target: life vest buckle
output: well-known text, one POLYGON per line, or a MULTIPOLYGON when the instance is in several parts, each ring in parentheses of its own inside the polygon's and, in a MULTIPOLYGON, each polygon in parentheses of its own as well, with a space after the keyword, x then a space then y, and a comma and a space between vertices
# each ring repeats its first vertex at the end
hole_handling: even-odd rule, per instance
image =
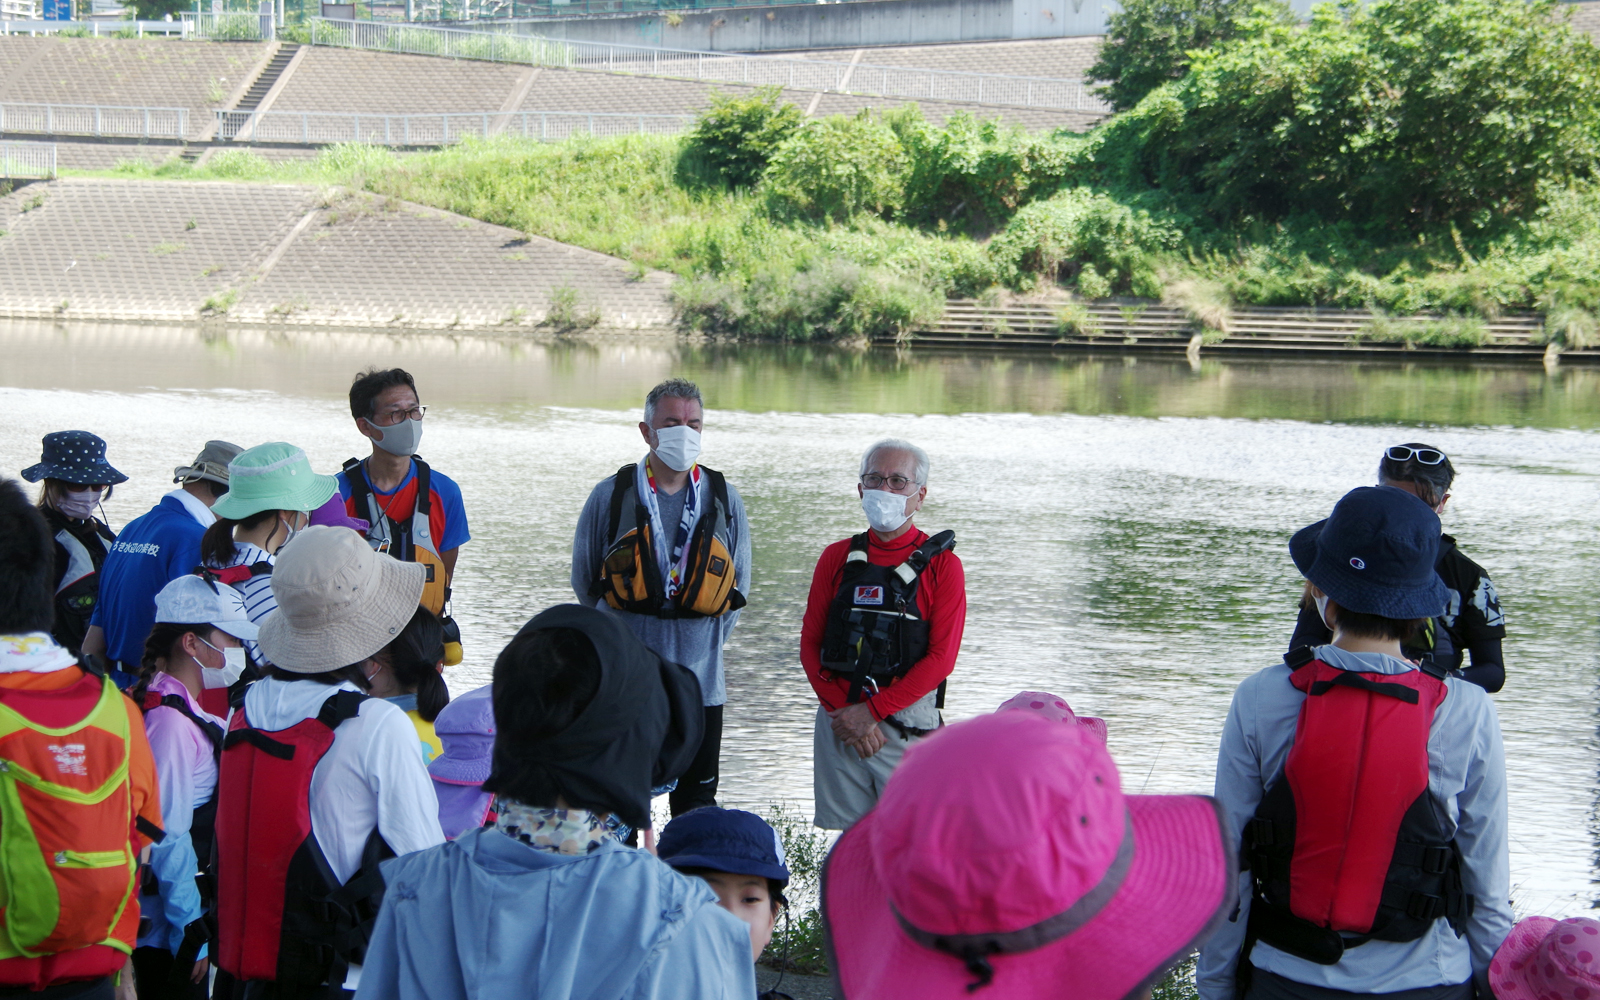
POLYGON ((1448 848, 1435 846, 1424 849, 1420 866, 1423 871, 1429 874, 1437 875, 1444 874, 1448 869, 1454 853, 1448 848))
POLYGON ((1408 899, 1406 909, 1407 915, 1418 920, 1432 922, 1445 914, 1445 900, 1439 896, 1413 891, 1408 899))
POLYGON ((1257 817, 1251 819, 1248 825, 1248 832, 1252 845, 1256 847, 1263 847, 1272 846, 1276 843, 1274 831, 1275 825, 1272 820, 1257 817))

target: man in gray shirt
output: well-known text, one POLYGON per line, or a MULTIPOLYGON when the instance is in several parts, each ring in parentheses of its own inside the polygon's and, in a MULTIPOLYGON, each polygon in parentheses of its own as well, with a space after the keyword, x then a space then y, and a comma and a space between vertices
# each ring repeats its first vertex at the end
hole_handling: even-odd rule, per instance
POLYGON ((740 493, 717 472, 698 464, 704 404, 698 387, 684 379, 669 379, 648 392, 639 428, 650 453, 597 484, 582 510, 574 537, 571 582, 579 602, 617 613, 650 650, 693 671, 700 683, 705 710, 705 735, 699 752, 669 798, 673 816, 716 801, 723 711, 726 695, 721 653, 749 593, 751 550, 748 525, 740 493))

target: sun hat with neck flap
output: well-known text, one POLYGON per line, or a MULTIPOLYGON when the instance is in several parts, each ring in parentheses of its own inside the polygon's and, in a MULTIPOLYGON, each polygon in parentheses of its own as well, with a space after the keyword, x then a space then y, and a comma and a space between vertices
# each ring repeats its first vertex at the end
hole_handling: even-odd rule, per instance
POLYGON ((264 510, 313 511, 323 506, 338 490, 336 477, 314 473, 302 448, 283 442, 272 442, 244 450, 229 463, 228 490, 212 506, 213 515, 238 521, 264 510))
POLYGON ((1391 486, 1355 488, 1338 501, 1329 517, 1298 531, 1289 542, 1290 555, 1301 574, 1340 607, 1354 612, 1401 620, 1427 618, 1444 613, 1448 591, 1435 570, 1441 534, 1440 518, 1427 504, 1409 492, 1391 486))
POLYGON ((392 642, 416 612, 423 591, 426 569, 421 564, 404 562, 374 551, 354 530, 340 527, 312 525, 280 549, 270 583, 278 608, 261 623, 259 641, 264 656, 277 668, 294 673, 321 673, 360 663, 392 642))
POLYGON ((842 1000, 956 1000, 964 998, 1123 1000, 1154 984, 1222 923, 1235 906, 1237 861, 1220 809, 1211 796, 1123 795, 1118 770, 1098 736, 1085 726, 1060 724, 1030 711, 1002 711, 950 725, 907 751, 875 808, 841 836, 827 858, 822 879, 823 922, 842 1000))

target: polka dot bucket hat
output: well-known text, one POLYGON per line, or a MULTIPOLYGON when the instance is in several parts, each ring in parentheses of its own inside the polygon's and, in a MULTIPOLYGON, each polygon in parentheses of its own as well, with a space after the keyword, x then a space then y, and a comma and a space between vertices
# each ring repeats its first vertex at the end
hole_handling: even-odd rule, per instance
POLYGON ((1557 919, 1537 916, 1523 919, 1512 930, 1492 961, 1489 970, 1490 985, 1498 1000, 1600 1000, 1600 921, 1590 918, 1557 919))
POLYGON ((1052 721, 1074 724, 1086 728, 1104 745, 1108 740, 1108 726, 1102 718, 1077 716, 1065 700, 1052 694, 1043 692, 1023 691, 1001 704, 996 711, 1030 711, 1052 721))
POLYGON ((115 485, 127 481, 128 477, 108 464, 105 458, 107 445, 103 439, 90 432, 79 430, 53 432, 43 436, 41 462, 22 471, 21 475, 26 481, 33 483, 45 478, 58 479, 74 485, 115 485))

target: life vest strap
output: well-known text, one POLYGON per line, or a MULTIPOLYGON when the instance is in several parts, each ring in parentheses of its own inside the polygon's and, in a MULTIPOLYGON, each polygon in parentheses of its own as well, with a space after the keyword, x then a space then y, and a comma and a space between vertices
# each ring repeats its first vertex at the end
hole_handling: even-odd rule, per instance
POLYGON ((1314 697, 1325 694, 1336 686, 1350 687, 1397 699, 1408 704, 1415 705, 1419 703, 1419 694, 1416 689, 1402 684, 1372 681, 1357 672, 1340 670, 1329 679, 1311 682, 1307 694, 1314 697))
POLYGON ((263 752, 282 760, 290 760, 294 758, 296 749, 294 745, 272 739, 259 730, 247 727, 234 730, 225 735, 224 749, 233 747, 242 742, 247 742, 263 752))
POLYGON ((141 708, 144 715, 159 707, 169 708, 178 712, 199 729, 212 745, 214 758, 219 758, 225 742, 225 734, 221 726, 214 722, 200 719, 189 707, 187 700, 176 694, 163 695, 147 690, 141 708))

